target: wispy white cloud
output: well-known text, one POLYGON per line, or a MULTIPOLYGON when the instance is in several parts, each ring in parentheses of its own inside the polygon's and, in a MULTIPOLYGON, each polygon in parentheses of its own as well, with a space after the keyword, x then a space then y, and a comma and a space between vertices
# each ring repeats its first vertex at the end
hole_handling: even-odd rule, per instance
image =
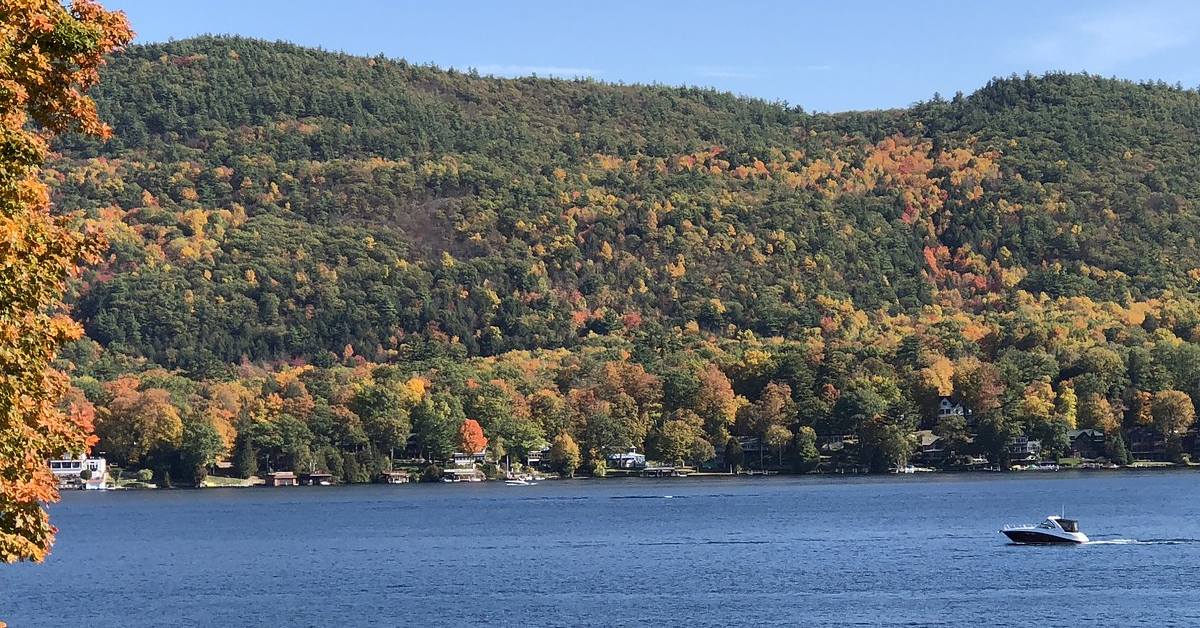
POLYGON ((1103 71, 1113 70, 1122 65, 1193 44, 1200 38, 1200 5, 1159 2, 1106 8, 1091 13, 1073 16, 1067 23, 1053 25, 1054 31, 1018 41, 1010 52, 1018 59, 1056 69, 1103 71))
POLYGON ((510 77, 536 75, 541 76, 572 77, 595 76, 601 74, 600 70, 590 68, 558 66, 489 64, 475 67, 480 74, 510 77))
POLYGON ((722 79, 738 79, 749 80, 760 79, 797 72, 822 72, 832 70, 833 66, 826 64, 812 64, 783 68, 750 68, 731 66, 701 66, 693 68, 694 74, 700 77, 722 79))
POLYGON ((755 79, 760 78, 759 72, 749 69, 724 66, 702 66, 694 69, 696 75, 708 78, 737 79, 755 79))

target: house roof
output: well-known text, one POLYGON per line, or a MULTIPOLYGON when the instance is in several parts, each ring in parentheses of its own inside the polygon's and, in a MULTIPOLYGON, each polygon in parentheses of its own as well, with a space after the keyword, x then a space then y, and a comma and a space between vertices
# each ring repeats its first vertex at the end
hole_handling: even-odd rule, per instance
POLYGON ((925 447, 931 445, 941 439, 931 430, 920 430, 914 433, 915 435, 919 446, 925 447))

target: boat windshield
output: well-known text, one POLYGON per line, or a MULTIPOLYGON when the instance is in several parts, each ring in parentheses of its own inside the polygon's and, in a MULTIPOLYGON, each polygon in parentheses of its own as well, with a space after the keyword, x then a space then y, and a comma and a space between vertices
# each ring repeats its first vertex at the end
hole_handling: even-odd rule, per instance
POLYGON ((1037 525, 1038 528, 1054 530, 1057 527, 1051 521, 1047 520, 1037 525))
POLYGON ((1059 519, 1058 522, 1064 531, 1069 532, 1078 532, 1077 522, 1073 520, 1059 519))

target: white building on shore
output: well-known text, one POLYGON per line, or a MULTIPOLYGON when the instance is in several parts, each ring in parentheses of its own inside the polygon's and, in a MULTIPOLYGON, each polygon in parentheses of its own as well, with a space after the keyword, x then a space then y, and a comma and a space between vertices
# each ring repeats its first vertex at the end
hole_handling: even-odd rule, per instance
POLYGON ((106 488, 107 469, 106 459, 102 458, 89 458, 81 456, 74 459, 67 459, 51 460, 49 464, 51 471, 56 478, 60 489, 71 488, 79 488, 93 490, 98 490, 106 488))

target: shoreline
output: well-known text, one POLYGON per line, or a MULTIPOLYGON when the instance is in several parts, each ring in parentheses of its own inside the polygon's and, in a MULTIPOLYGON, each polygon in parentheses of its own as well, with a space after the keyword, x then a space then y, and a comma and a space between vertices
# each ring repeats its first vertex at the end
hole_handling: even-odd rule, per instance
MULTIPOLYGON (((878 478, 925 477, 932 478, 955 477, 1012 477, 1055 476, 1063 473, 1074 474, 1135 474, 1196 471, 1200 464, 1183 464, 1161 463, 1146 465, 1131 465, 1118 467, 1090 468, 1071 467, 1054 470, 967 470, 929 471, 910 473, 742 473, 697 472, 682 476, 645 476, 630 473, 614 474, 599 477, 583 475, 566 478, 551 476, 539 478, 536 482, 604 482, 618 480, 636 480, 680 482, 743 479, 766 480, 788 478, 878 478)), ((222 489, 284 489, 301 488, 322 489, 373 486, 399 486, 380 482, 364 483, 338 483, 327 485, 268 486, 256 477, 244 480, 199 486, 174 486, 166 489, 151 485, 109 487, 104 489, 60 488, 60 492, 159 491, 188 491, 222 489)), ((504 485, 504 478, 474 482, 411 482, 404 485, 432 485, 455 484, 480 485, 485 484, 504 485)))

